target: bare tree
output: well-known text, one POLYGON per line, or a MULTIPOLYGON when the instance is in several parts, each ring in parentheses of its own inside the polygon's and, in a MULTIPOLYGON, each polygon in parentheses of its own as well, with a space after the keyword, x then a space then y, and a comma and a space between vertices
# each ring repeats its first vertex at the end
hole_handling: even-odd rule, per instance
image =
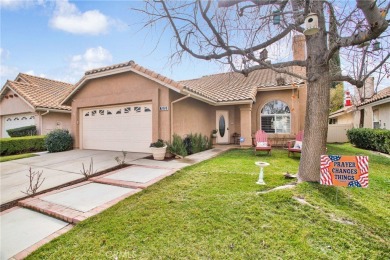
POLYGON ((279 73, 285 73, 307 81, 307 98, 304 143, 298 176, 301 181, 320 181, 320 155, 325 153, 328 122, 330 87, 332 83, 346 81, 360 88, 368 77, 381 70, 389 57, 388 41, 382 41, 384 46, 375 52, 366 50, 373 45, 373 41, 387 33, 388 23, 386 18, 390 5, 388 0, 325 1, 321 0, 277 0, 197 1, 156 1, 146 1, 145 8, 136 10, 145 14, 147 18, 145 26, 161 25, 161 21, 166 23, 165 31, 171 29, 177 47, 171 57, 181 59, 184 54, 188 54, 198 59, 213 60, 230 65, 233 71, 247 75, 255 70, 267 68, 272 69, 279 73), (306 35, 306 60, 296 60, 292 61, 278 60, 272 64, 267 63, 260 53, 267 47, 286 45, 292 34, 304 33, 304 20, 311 13, 317 14, 319 31, 312 35, 306 35), (339 56, 355 53, 362 67, 358 73, 341 73, 339 56), (306 77, 301 76, 292 69, 288 69, 292 67, 306 69, 306 77), (371 56, 369 67, 366 61, 368 56, 371 56))
POLYGON ((45 180, 45 178, 41 179, 42 177, 43 171, 33 171, 31 167, 29 169, 29 173, 30 174, 26 175, 29 179, 29 186, 26 190, 21 192, 27 195, 35 195, 45 180))

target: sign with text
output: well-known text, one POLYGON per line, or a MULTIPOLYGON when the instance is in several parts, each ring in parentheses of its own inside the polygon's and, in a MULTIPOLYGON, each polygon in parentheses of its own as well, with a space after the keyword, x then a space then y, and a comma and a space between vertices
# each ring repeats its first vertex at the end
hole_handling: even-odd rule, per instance
POLYGON ((160 111, 168 111, 168 109, 169 111, 168 106, 160 106, 160 111))
POLYGON ((321 174, 320 183, 323 185, 341 186, 350 187, 360 187, 364 188, 368 187, 368 172, 369 166, 368 162, 369 160, 368 156, 350 156, 328 155, 321 155, 321 174))

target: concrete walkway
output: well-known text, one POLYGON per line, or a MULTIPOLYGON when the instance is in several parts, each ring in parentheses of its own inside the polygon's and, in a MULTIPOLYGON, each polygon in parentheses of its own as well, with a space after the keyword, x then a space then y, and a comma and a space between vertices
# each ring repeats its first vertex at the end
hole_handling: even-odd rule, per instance
MULTIPOLYGON (((211 158, 232 148, 232 146, 222 146, 207 151, 189 156, 183 159, 167 161, 156 161, 142 158, 146 154, 128 154, 131 166, 108 173, 78 184, 49 192, 19 202, 19 206, 0 213, 1 233, 1 259, 22 259, 42 245, 69 230, 75 224, 108 208, 122 200, 142 190, 164 178, 175 173, 179 169, 211 158)), ((74 150, 67 154, 69 160, 63 161, 60 155, 47 157, 42 155, 40 162, 34 160, 22 163, 18 162, 13 165, 42 167, 46 170, 59 167, 62 162, 70 170, 64 171, 64 168, 57 169, 65 174, 71 174, 80 175, 76 171, 80 162, 89 163, 90 158, 93 154, 97 169, 116 165, 115 159, 113 164, 109 162, 113 157, 118 156, 118 152, 90 151, 74 150)), ((13 170, 7 169, 9 176, 13 170)))
MULTIPOLYGON (((121 157, 123 152, 107 151, 85 150, 72 150, 64 152, 43 154, 39 156, 0 163, 0 186, 1 192, 0 205, 26 196, 24 193, 28 187, 29 183, 27 175, 30 167, 35 171, 43 171, 42 176, 45 180, 39 190, 40 191, 46 190, 85 177, 81 174, 82 164, 88 169, 92 157, 95 171, 102 171, 114 167, 118 165, 115 159, 117 156, 121 157)), ((140 153, 128 153, 126 157, 126 163, 130 164, 135 160, 148 156, 150 154, 140 153)))

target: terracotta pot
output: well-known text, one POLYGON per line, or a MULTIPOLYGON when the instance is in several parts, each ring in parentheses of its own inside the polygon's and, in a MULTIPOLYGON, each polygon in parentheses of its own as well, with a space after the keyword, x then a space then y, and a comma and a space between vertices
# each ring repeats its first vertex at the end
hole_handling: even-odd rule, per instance
POLYGON ((164 160, 166 152, 167 146, 163 146, 165 147, 158 147, 160 148, 155 147, 151 147, 152 155, 153 153, 153 158, 156 160, 164 160))

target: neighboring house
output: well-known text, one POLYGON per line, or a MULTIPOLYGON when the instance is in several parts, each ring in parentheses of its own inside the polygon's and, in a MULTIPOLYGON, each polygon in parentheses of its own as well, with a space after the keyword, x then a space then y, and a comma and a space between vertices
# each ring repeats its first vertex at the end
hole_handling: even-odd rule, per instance
POLYGON ((376 94, 371 98, 363 102, 356 107, 359 111, 363 110, 366 115, 369 115, 368 118, 372 120, 366 120, 366 116, 365 117, 365 122, 364 127, 373 128, 390 129, 390 87, 387 87, 376 94))
MULTIPOLYGON (((372 97, 359 104, 343 108, 329 114, 329 119, 328 142, 347 142, 346 132, 348 129, 361 127, 368 128, 375 128, 390 129, 390 87, 388 87, 375 94, 369 95, 372 97)), ((373 84, 372 86, 372 92, 373 90, 373 84)))
MULTIPOLYGON (((139 152, 150 152, 149 144, 157 139, 170 140, 173 132, 183 136, 190 133, 199 133, 210 136, 212 129, 218 129, 217 144, 234 143, 233 134, 236 133, 243 138, 242 146, 252 146, 252 134, 261 128, 270 134, 270 139, 282 145, 304 127, 304 118, 306 102, 306 86, 304 81, 284 74, 280 75, 269 69, 254 71, 247 77, 237 73, 226 73, 207 76, 197 79, 176 82, 130 61, 128 62, 88 71, 63 100, 62 104, 72 107, 72 131, 75 141, 75 147, 83 149, 120 150, 139 152)), ((294 59, 305 59, 304 37, 294 37, 294 59)), ((301 67, 289 67, 290 71, 300 74, 306 73, 301 67)))
POLYGON ((31 125, 36 125, 38 134, 46 134, 54 129, 70 129, 71 115, 70 106, 60 105, 60 102, 64 97, 73 87, 73 85, 66 83, 20 73, 14 81, 7 81, 2 89, 0 93, 0 114, 1 118, 0 122, 2 139, 9 136, 6 130, 31 125))

